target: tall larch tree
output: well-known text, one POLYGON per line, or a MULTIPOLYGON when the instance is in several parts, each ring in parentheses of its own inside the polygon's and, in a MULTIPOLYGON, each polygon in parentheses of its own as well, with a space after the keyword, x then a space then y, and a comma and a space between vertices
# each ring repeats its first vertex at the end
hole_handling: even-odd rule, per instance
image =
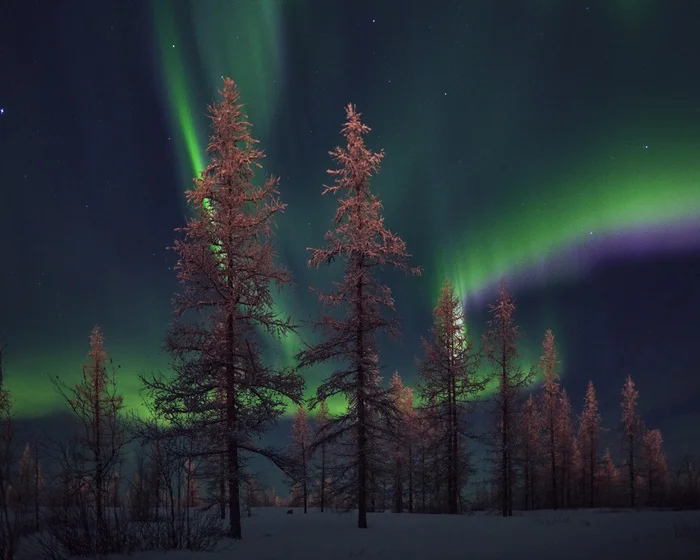
POLYGON ((462 304, 450 282, 445 279, 433 313, 434 320, 430 338, 422 341, 424 357, 418 361, 420 377, 419 393, 428 417, 439 434, 436 441, 445 443, 444 451, 436 449, 436 453, 444 453, 446 468, 447 513, 459 514, 460 491, 465 481, 467 466, 463 460, 466 431, 463 425, 466 415, 472 411, 474 403, 483 386, 483 382, 475 379, 477 356, 468 337, 462 304))
POLYGON ((125 444, 124 425, 120 415, 123 408, 123 400, 117 389, 115 373, 116 369, 108 357, 105 347, 105 340, 99 328, 95 327, 90 335, 90 349, 87 362, 82 369, 82 381, 70 388, 57 378, 53 379, 55 386, 73 413, 80 430, 78 442, 80 451, 67 466, 75 479, 84 481, 95 502, 95 517, 98 540, 102 535, 104 514, 106 505, 107 486, 122 456, 122 451, 125 444))
POLYGON ((193 214, 181 231, 185 236, 176 241, 178 279, 183 289, 175 298, 175 322, 166 339, 166 347, 174 359, 175 377, 144 380, 166 420, 192 437, 203 449, 195 450, 198 454, 225 458, 230 538, 242 538, 240 504, 243 478, 242 461, 247 453, 261 454, 283 467, 282 454, 259 446, 260 436, 284 413, 289 399, 297 404, 302 398, 303 382, 294 371, 273 367, 263 359, 263 335, 280 338, 290 334, 294 328, 290 318, 278 312, 273 293, 290 283, 289 273, 278 264, 273 239, 275 219, 286 207, 279 199, 278 182, 273 176, 259 182, 254 175, 265 155, 253 137, 234 82, 226 77, 218 102, 209 111, 213 130, 208 146, 209 164, 186 195, 193 214))
POLYGON ((636 458, 635 450, 638 445, 639 424, 639 418, 636 412, 636 407, 639 394, 631 377, 628 375, 623 386, 622 393, 622 425, 623 433, 627 455, 627 462, 629 482, 629 489, 630 507, 635 508, 635 496, 637 471, 635 462, 636 458))
POLYGON ((345 464, 355 476, 354 491, 357 497, 358 527, 367 528, 368 448, 381 437, 384 427, 381 417, 396 415, 388 391, 378 385, 376 371, 376 334, 383 330, 396 335, 399 328, 393 315, 394 301, 389 287, 381 283, 377 271, 383 268, 396 268, 416 274, 421 271, 407 266, 408 253, 404 241, 385 227, 380 200, 370 191, 370 178, 377 173, 384 154, 373 152, 367 148, 363 138, 370 130, 362 121, 354 106, 348 105, 346 109, 347 120, 341 131, 347 145, 329 152, 339 167, 328 171, 335 181, 333 185, 324 187, 323 194, 339 195, 333 229, 326 234, 326 247, 314 249, 308 264, 314 268, 340 259, 344 264, 344 276, 329 293, 319 293, 319 299, 328 311, 316 325, 325 332, 325 340, 302 351, 298 357, 300 368, 334 360, 342 364, 318 387, 317 400, 323 400, 338 394, 344 395, 348 402, 347 411, 333 418, 326 437, 332 439, 346 436, 353 441, 356 448, 354 458, 345 464))
POLYGON ((515 304, 508 290, 504 279, 502 278, 496 302, 488 306, 490 314, 489 328, 484 337, 483 346, 489 361, 493 367, 493 375, 498 384, 494 399, 497 428, 495 440, 500 461, 498 471, 500 482, 501 512, 504 517, 512 515, 513 503, 513 454, 516 443, 515 422, 521 391, 530 384, 534 375, 534 370, 524 371, 518 363, 517 341, 519 336, 519 330, 514 321, 515 304))
POLYGON ((554 334, 551 329, 546 331, 543 343, 543 354, 540 359, 539 366, 543 374, 544 382, 541 407, 543 415, 543 432, 545 447, 549 464, 549 475, 550 503, 554 510, 558 509, 558 499, 559 495, 557 484, 559 475, 557 458, 560 453, 561 444, 557 427, 557 417, 559 413, 560 389, 558 367, 559 363, 558 359, 554 334))
POLYGON ((291 436, 291 453, 294 465, 293 472, 293 478, 294 486, 301 494, 304 513, 307 514, 308 502, 309 476, 310 448, 312 441, 311 429, 308 419, 308 412, 304 406, 299 406, 296 411, 292 419, 291 436))
POLYGON ((578 438, 584 463, 584 470, 589 501, 589 507, 594 507, 595 497, 595 478, 597 471, 598 446, 601 428, 601 418, 599 413, 595 390, 593 383, 589 381, 584 399, 584 404, 582 413, 579 422, 579 434, 578 438))

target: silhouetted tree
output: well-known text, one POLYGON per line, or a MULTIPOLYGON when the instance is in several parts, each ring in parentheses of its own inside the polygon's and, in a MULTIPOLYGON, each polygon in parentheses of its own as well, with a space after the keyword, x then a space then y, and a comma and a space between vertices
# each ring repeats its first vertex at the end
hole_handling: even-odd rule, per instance
POLYGON ((12 514, 9 494, 8 493, 11 483, 11 469, 13 461, 13 443, 12 404, 11 394, 4 384, 4 346, 0 342, 0 560, 12 560, 17 550, 20 532, 19 517, 12 514))
POLYGON ((613 506, 613 501, 614 491, 619 481, 619 471, 615 465, 608 447, 603 456, 600 467, 600 473, 599 477, 605 490, 605 500, 608 506, 613 506))
MULTIPOLYGON (((19 471, 17 480, 14 486, 14 502, 16 512, 21 512, 22 517, 29 513, 29 509, 33 507, 34 513, 34 524, 35 530, 38 530, 39 522, 39 495, 42 484, 42 479, 40 466, 38 458, 33 455, 32 446, 29 442, 26 444, 19 463, 19 471)), ((38 446, 36 441, 33 447, 37 452, 38 446)))
POLYGON ((651 506, 655 505, 655 490, 660 490, 663 486, 667 471, 667 461, 662 449, 663 445, 663 438, 660 429, 645 429, 643 436, 643 442, 645 465, 647 484, 647 503, 651 506))
POLYGON ((447 507, 448 514, 459 514, 460 490, 465 481, 468 465, 461 459, 466 450, 464 440, 468 434, 464 426, 465 416, 473 410, 475 400, 484 387, 483 381, 477 381, 475 375, 477 356, 468 337, 462 304, 447 278, 444 283, 433 314, 434 320, 430 338, 422 341, 425 356, 418 362, 420 377, 419 391, 427 416, 438 432, 437 441, 445 444, 447 507))
POLYGON ((557 354, 554 333, 547 329, 543 343, 544 354, 540 358, 539 366, 544 376, 544 392, 542 396, 542 424, 545 447, 549 462, 549 482, 551 494, 551 503, 554 510, 558 509, 558 497, 557 480, 559 476, 557 458, 560 452, 561 443, 557 426, 557 418, 559 411, 560 392, 557 354))
POLYGON ((122 451, 125 444, 125 435, 123 422, 120 416, 123 406, 122 396, 117 391, 115 374, 116 370, 108 356, 104 346, 104 338, 99 328, 95 327, 90 336, 90 350, 88 354, 88 363, 82 367, 83 380, 73 387, 69 387, 57 378, 53 379, 55 387, 68 405, 76 419, 81 432, 77 442, 76 453, 67 455, 68 467, 74 479, 84 481, 85 487, 94 498, 94 510, 98 539, 104 528, 103 524, 108 482, 122 458, 122 451))
POLYGON ((622 392, 622 426, 624 434, 627 454, 627 463, 629 479, 630 505, 631 509, 635 507, 635 494, 636 478, 637 474, 635 460, 635 452, 638 444, 639 422, 639 418, 636 412, 636 408, 638 397, 638 392, 630 375, 628 375, 625 381, 622 392))
POLYGON ((579 435, 578 439, 584 461, 584 474, 587 479, 586 483, 588 488, 589 500, 589 506, 594 508, 595 484, 595 476, 597 472, 597 460, 601 418, 598 409, 595 390, 593 383, 589 380, 584 400, 584 405, 579 424, 579 435))
POLYGON ((326 186, 323 193, 340 195, 335 216, 335 227, 326 234, 327 247, 313 250, 309 265, 317 267, 341 258, 345 267, 343 279, 328 293, 319 294, 320 301, 328 308, 345 309, 342 316, 324 315, 317 326, 324 330, 327 339, 299 353, 298 357, 300 368, 329 361, 339 361, 343 364, 322 383, 317 392, 317 402, 340 393, 347 398, 349 406, 346 412, 333 418, 321 442, 347 435, 356 445, 355 458, 346 463, 347 469, 355 474, 354 492, 357 496, 358 527, 367 528, 368 448, 385 430, 381 417, 396 415, 387 390, 380 388, 375 372, 377 361, 375 338, 378 331, 398 332, 396 320, 382 311, 394 312, 394 301, 389 287, 381 283, 375 271, 378 267, 391 267, 418 273, 419 269, 409 269, 406 262, 409 255, 401 238, 388 230, 384 223, 379 199, 370 190, 370 178, 378 171, 383 152, 376 153, 366 148, 363 137, 371 129, 362 123, 354 106, 346 107, 347 120, 342 130, 347 145, 329 152, 340 168, 328 171, 335 180, 333 186, 326 186))
POLYGON ((416 444, 414 448, 415 460, 414 466, 415 474, 415 480, 419 502, 418 510, 424 513, 432 509, 431 494, 439 495, 440 481, 444 472, 443 455, 434 453, 434 449, 440 449, 439 432, 435 423, 423 407, 419 407, 416 411, 415 417, 416 435, 416 444))
POLYGON ((558 401, 557 416, 556 420, 558 439, 560 443, 559 448, 561 455, 559 464, 561 464, 562 497, 562 501, 565 507, 571 507, 573 489, 575 478, 572 474, 572 459, 575 449, 578 454, 578 447, 575 443, 572 421, 572 414, 570 401, 566 389, 562 387, 558 401))
POLYGON ((414 501, 415 483, 414 479, 415 461, 415 452, 416 444, 419 438, 417 422, 417 411, 414 405, 414 393, 412 388, 408 386, 404 386, 400 394, 398 405, 400 413, 400 443, 403 448, 403 453, 404 461, 403 468, 405 472, 407 480, 408 510, 411 514, 414 510, 414 501))
POLYGON ((242 537, 240 504, 242 457, 245 452, 261 453, 284 467, 280 454, 258 447, 258 438, 284 411, 289 398, 296 403, 301 399, 303 382, 294 372, 272 368, 262 360, 261 332, 276 337, 287 336, 294 329, 289 318, 278 313, 273 296, 273 285, 279 288, 290 283, 288 272, 278 265, 272 240, 274 219, 286 206, 280 202, 276 179, 271 177, 260 184, 256 184, 254 173, 264 155, 257 147, 239 101, 239 94, 233 81, 225 78, 220 102, 210 108, 213 131, 208 147, 210 162, 186 197, 194 215, 183 229, 185 238, 176 242, 178 278, 184 290, 175 297, 176 322, 165 342, 174 360, 175 379, 160 376, 145 381, 167 420, 180 428, 180 433, 197 434, 196 442, 202 448, 194 451, 214 457, 225 455, 226 482, 228 487, 229 536, 238 540, 242 537))
POLYGON ((534 373, 532 369, 525 373, 518 363, 517 340, 520 332, 514 322, 515 304, 502 278, 497 301, 489 306, 491 317, 488 331, 484 337, 484 347, 486 354, 494 369, 494 376, 498 382, 498 389, 495 395, 495 409, 498 429, 495 440, 500 458, 499 472, 501 499, 501 512, 503 517, 512 515, 513 497, 513 453, 516 442, 515 425, 519 394, 532 380, 534 373))
POLYGON ((526 401, 519 418, 520 422, 519 430, 522 434, 521 440, 524 486, 524 499, 525 509, 535 509, 535 500, 538 460, 542 455, 542 438, 544 422, 536 400, 531 393, 526 401))
POLYGON ((585 494, 585 484, 586 480, 584 470, 584 458, 581 449, 581 445, 577 437, 573 437, 571 443, 571 450, 569 466, 569 473, 571 492, 571 502, 568 506, 580 506, 583 502, 585 494))
POLYGON ((330 424, 330 416, 327 402, 324 400, 320 402, 319 409, 316 416, 314 439, 319 439, 320 441, 318 448, 320 455, 320 462, 319 499, 321 512, 323 512, 326 504, 327 470, 328 459, 327 454, 329 446, 329 442, 325 439, 324 435, 330 424))
POLYGON ((299 405, 292 419, 291 436, 291 454, 294 464, 292 473, 293 487, 301 493, 303 504, 304 513, 307 513, 308 499, 309 473, 310 447, 312 442, 311 431, 308 421, 308 413, 305 407, 299 405))
POLYGON ((412 508, 412 500, 413 484, 411 471, 412 465, 412 441, 414 437, 412 431, 414 427, 413 390, 409 387, 405 386, 398 372, 394 372, 390 385, 390 392, 399 415, 395 430, 394 440, 390 442, 393 462, 391 466, 393 483, 393 509, 395 513, 402 513, 404 508, 404 481, 408 478, 409 512, 412 508))

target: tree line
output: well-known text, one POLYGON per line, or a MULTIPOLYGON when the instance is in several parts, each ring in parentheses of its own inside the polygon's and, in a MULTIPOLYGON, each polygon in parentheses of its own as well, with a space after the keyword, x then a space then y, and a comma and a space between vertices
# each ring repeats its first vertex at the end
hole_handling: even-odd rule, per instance
POLYGON ((687 479, 669 477, 659 429, 646 429, 636 412, 637 390, 628 376, 622 394, 623 465, 615 465, 610 450, 600 450, 601 424, 593 384, 589 385, 581 415, 575 423, 566 390, 560 385, 554 333, 546 331, 539 366, 525 369, 519 355, 514 302, 503 280, 496 301, 489 306, 490 321, 478 346, 469 334, 461 299, 446 279, 435 306, 433 325, 416 363, 420 378, 414 390, 406 386, 397 372, 386 385, 380 375, 377 334, 399 332, 391 289, 381 281, 377 271, 391 269, 418 276, 402 239, 386 227, 380 201, 369 185, 385 154, 368 149, 363 138, 370 131, 353 105, 348 105, 341 133, 345 144, 329 153, 336 167, 328 171, 331 181, 322 194, 337 197, 337 208, 323 247, 310 249, 310 268, 342 263, 342 274, 328 291, 316 290, 323 312, 313 324, 319 342, 303 345, 293 365, 278 367, 265 359, 268 340, 290 335, 298 327, 276 305, 278 290, 291 284, 290 272, 279 264, 274 243, 275 220, 284 210, 276 177, 255 178, 265 155, 253 137, 234 82, 226 78, 220 100, 210 107, 212 131, 207 150, 209 162, 186 195, 192 214, 173 245, 181 289, 174 298, 174 319, 165 340, 173 371, 141 375, 148 416, 127 415, 117 388, 117 371, 106 353, 104 336, 95 328, 81 382, 73 387, 51 378, 76 420, 80 435, 51 449, 53 468, 51 489, 46 488, 37 445, 26 447, 18 463, 12 444, 11 398, 3 385, 0 359, 0 525, 3 538, 0 559, 12 558, 23 530, 44 523, 52 540, 44 541, 44 550, 60 546, 72 554, 120 552, 146 547, 203 548, 217 538, 220 525, 192 511, 194 507, 217 510, 230 538, 242 538, 241 516, 256 503, 277 503, 248 466, 251 455, 261 455, 279 467, 292 482, 291 503, 357 510, 357 527, 367 528, 367 512, 380 510, 457 513, 496 505, 504 517, 519 508, 681 504, 698 506, 698 482, 690 467, 687 479), (285 450, 262 446, 261 439, 291 405, 295 407, 291 443, 285 450), (475 471, 475 446, 486 446, 491 472, 476 492, 466 493, 475 471), (310 399, 304 399, 304 370, 324 363, 332 370, 310 399), (475 433, 471 420, 478 405, 486 408, 492 419, 487 433, 475 433), (134 440, 139 443, 133 475, 123 480, 127 445, 134 440), (344 410, 330 414, 327 400, 340 396, 348 403, 344 410), (530 391, 538 368, 545 379, 539 394, 530 391), (49 511, 40 521, 39 503, 49 511))

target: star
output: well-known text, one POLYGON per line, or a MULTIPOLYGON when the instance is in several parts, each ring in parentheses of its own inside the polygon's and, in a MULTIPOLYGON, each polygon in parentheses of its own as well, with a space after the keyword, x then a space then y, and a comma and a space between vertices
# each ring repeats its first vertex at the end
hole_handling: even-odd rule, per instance
POLYGON ((0 108, 0 115, 4 114, 4 108, 0 108))

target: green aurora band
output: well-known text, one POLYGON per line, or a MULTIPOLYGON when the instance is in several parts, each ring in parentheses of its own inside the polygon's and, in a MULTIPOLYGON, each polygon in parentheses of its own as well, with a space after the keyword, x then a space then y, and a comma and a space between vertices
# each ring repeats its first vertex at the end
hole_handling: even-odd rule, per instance
MULTIPOLYGON (((602 154, 587 166, 572 171, 568 176, 546 179, 543 184, 566 185, 554 192, 543 189, 542 197, 528 203, 529 211, 513 206, 505 208, 499 224, 481 225, 479 238, 492 240, 487 245, 479 244, 458 238, 433 265, 453 280, 460 293, 468 297, 495 286, 501 277, 525 273, 543 263, 565 254, 571 248, 581 243, 642 227, 672 225, 697 219, 700 206, 700 167, 696 166, 697 146, 678 142, 669 143, 659 139, 646 154, 638 154, 645 147, 635 147, 624 157, 617 157, 614 166, 602 154), (672 161, 660 154, 675 153, 672 161)), ((600 154, 614 151, 606 147, 600 154)))
MULTIPOLYGON (((490 298, 501 275, 510 280, 540 269, 583 244, 643 226, 669 226, 700 216, 700 173, 697 138, 680 135, 682 116, 666 110, 677 100, 659 97, 657 106, 624 109, 616 118, 593 124, 584 138, 577 137, 574 148, 584 154, 544 174, 526 173, 488 188, 517 187, 529 196, 499 200, 499 220, 472 202, 472 193, 486 185, 464 185, 469 195, 458 204, 436 197, 420 185, 452 186, 461 148, 451 150, 450 131, 458 121, 466 137, 467 149, 479 151, 479 145, 490 146, 498 158, 530 139, 529 132, 538 122, 526 119, 531 102, 540 94, 529 80, 528 52, 490 52, 488 30, 475 26, 459 54, 451 41, 437 41, 427 50, 419 42, 387 41, 386 58, 366 64, 380 111, 362 107, 373 130, 369 144, 387 149, 386 165, 374 184, 386 202, 387 223, 394 224, 420 206, 429 225, 442 224, 436 236, 432 260, 423 262, 428 289, 420 293, 415 304, 432 308, 445 275, 450 278, 468 304, 486 294, 490 298), (503 104, 488 103, 477 87, 492 88, 491 66, 501 69, 498 78, 503 104), (438 71, 434 61, 449 61, 460 55, 470 81, 463 87, 459 73, 438 71), (434 139, 414 146, 415 130, 434 131, 434 139), (479 143, 469 147, 469 137, 479 138, 479 143), (408 194, 405 186, 416 185, 408 194)), ((186 213, 183 192, 206 165, 207 106, 215 97, 224 75, 234 77, 257 136, 264 148, 281 114, 282 94, 285 90, 283 60, 283 10, 304 10, 275 0, 232 2, 217 0, 188 3, 186 14, 165 0, 153 1, 157 65, 162 71, 162 83, 183 181, 177 190, 186 213)), ((38 416, 64 407, 52 390, 36 390, 36 372, 46 372, 75 383, 88 350, 89 325, 85 327, 83 351, 64 355, 8 357, 8 386, 15 398, 19 417, 38 416)), ((118 378, 128 409, 141 409, 139 373, 167 369, 167 356, 153 354, 161 335, 155 327, 141 346, 112 339, 110 329, 104 329, 108 354, 125 374, 118 378)), ((616 0, 600 4, 627 44, 642 45, 644 33, 661 5, 650 0, 616 0)), ((556 335, 564 372, 566 341, 560 338, 554 316, 521 348, 524 365, 537 362, 544 327, 552 327, 556 335)), ((269 357, 278 365, 290 365, 301 344, 299 336, 290 336, 280 341, 269 341, 269 357)), ((565 5, 555 0, 539 0, 534 7, 544 22, 554 22, 565 5)), ((277 300, 278 310, 300 320, 303 316, 293 292, 284 291, 277 300)), ((299 240, 288 234, 278 241, 283 256, 299 253, 299 240)), ((319 367, 305 374, 310 396, 326 373, 319 367)), ((462 37, 460 18, 452 18, 440 32, 445 36, 462 37)), ((321 70, 328 70, 324 49, 308 50, 321 70)), ((152 325, 168 321, 168 309, 152 310, 152 325)), ((309 105, 322 105, 322 94, 309 90, 309 105)), ((342 45, 327 43, 328 51, 350 57, 342 45)), ((575 274, 580 274, 580 263, 564 263, 575 274)), ((345 403, 340 399, 330 405, 333 412, 341 409, 345 403)), ((312 333, 301 328, 301 338, 313 341, 312 333)), ((313 201, 305 211, 317 210, 321 203, 313 201)), ((153 308, 146 295, 141 306, 153 308)), ((554 280, 548 266, 545 282, 554 280)), ((475 341, 481 333, 470 325, 475 341)), ((310 13, 307 32, 315 25, 310 13)), ((290 187, 283 180, 282 195, 290 187)), ((339 106, 336 126, 343 116, 339 106)))
MULTIPOLYGON (((587 140, 598 148, 584 165, 580 160, 567 172, 555 171, 550 176, 531 179, 533 196, 526 206, 519 201, 504 205, 499 222, 489 221, 486 215, 470 217, 470 228, 462 235, 446 239, 427 273, 432 289, 431 306, 446 275, 466 300, 486 291, 492 292, 501 276, 513 277, 526 272, 590 239, 591 231, 596 239, 638 226, 668 224, 696 216, 700 201, 700 173, 694 163, 696 147, 690 142, 668 141, 672 134, 645 135, 653 149, 641 153, 643 146, 628 147, 627 138, 612 139, 606 130, 587 140), (674 162, 683 161, 683 165, 669 164, 668 153, 675 153, 674 162), (668 196, 667 185, 673 185, 674 196, 668 196), (609 152, 619 155, 612 161, 609 152)), ((245 107, 263 145, 274 120, 281 83, 280 10, 278 2, 250 2, 235 5, 217 4, 217 9, 203 9, 199 3, 192 6, 195 43, 203 61, 206 88, 197 87, 213 98, 223 75, 234 76, 244 100, 256 100, 245 107), (241 20, 246 22, 246 30, 236 28, 241 20)), ((185 59, 176 47, 180 39, 173 13, 158 2, 155 15, 173 125, 184 146, 187 163, 187 177, 197 175, 204 166, 204 143, 197 131, 207 126, 203 118, 195 119, 196 111, 190 102, 197 97, 189 91, 185 59)), ((410 177, 421 177, 420 160, 398 154, 393 159, 402 158, 402 163, 393 162, 394 174, 377 178, 378 189, 393 203, 386 209, 390 220, 404 213, 411 198, 399 194, 410 177)), ((375 126, 375 131, 383 131, 382 145, 403 146, 402 138, 411 138, 411 131, 402 127, 415 127, 417 123, 395 116, 411 114, 411 96, 399 97, 394 111, 375 126)), ((643 6, 620 1, 611 7, 610 17, 624 20, 631 30, 644 14, 643 6), (626 3, 629 10, 638 6, 639 13, 626 15, 626 3)), ((301 344, 297 336, 288 336, 273 351, 277 365, 290 365, 301 344)), ((540 352, 539 346, 522 348, 524 366, 537 362, 540 352)), ((288 292, 279 297, 279 311, 297 317, 288 292)), ((437 108, 427 107, 423 119, 439 123, 446 118, 437 108)), ((320 371, 306 374, 310 396, 320 381, 320 371)), ((510 126, 500 116, 494 115, 497 130, 510 126)), ((433 160, 441 159, 439 142, 433 148, 433 160)), ((420 72, 413 72, 415 86, 420 87, 420 72)), ((564 353, 565 341, 558 339, 560 358, 564 353)), ((339 398, 330 408, 340 409, 345 405, 339 398)), ((626 130, 638 120, 628 117, 626 130)), ((607 129, 620 129, 609 123, 607 129)), ((302 330, 304 338, 313 335, 302 330)))

